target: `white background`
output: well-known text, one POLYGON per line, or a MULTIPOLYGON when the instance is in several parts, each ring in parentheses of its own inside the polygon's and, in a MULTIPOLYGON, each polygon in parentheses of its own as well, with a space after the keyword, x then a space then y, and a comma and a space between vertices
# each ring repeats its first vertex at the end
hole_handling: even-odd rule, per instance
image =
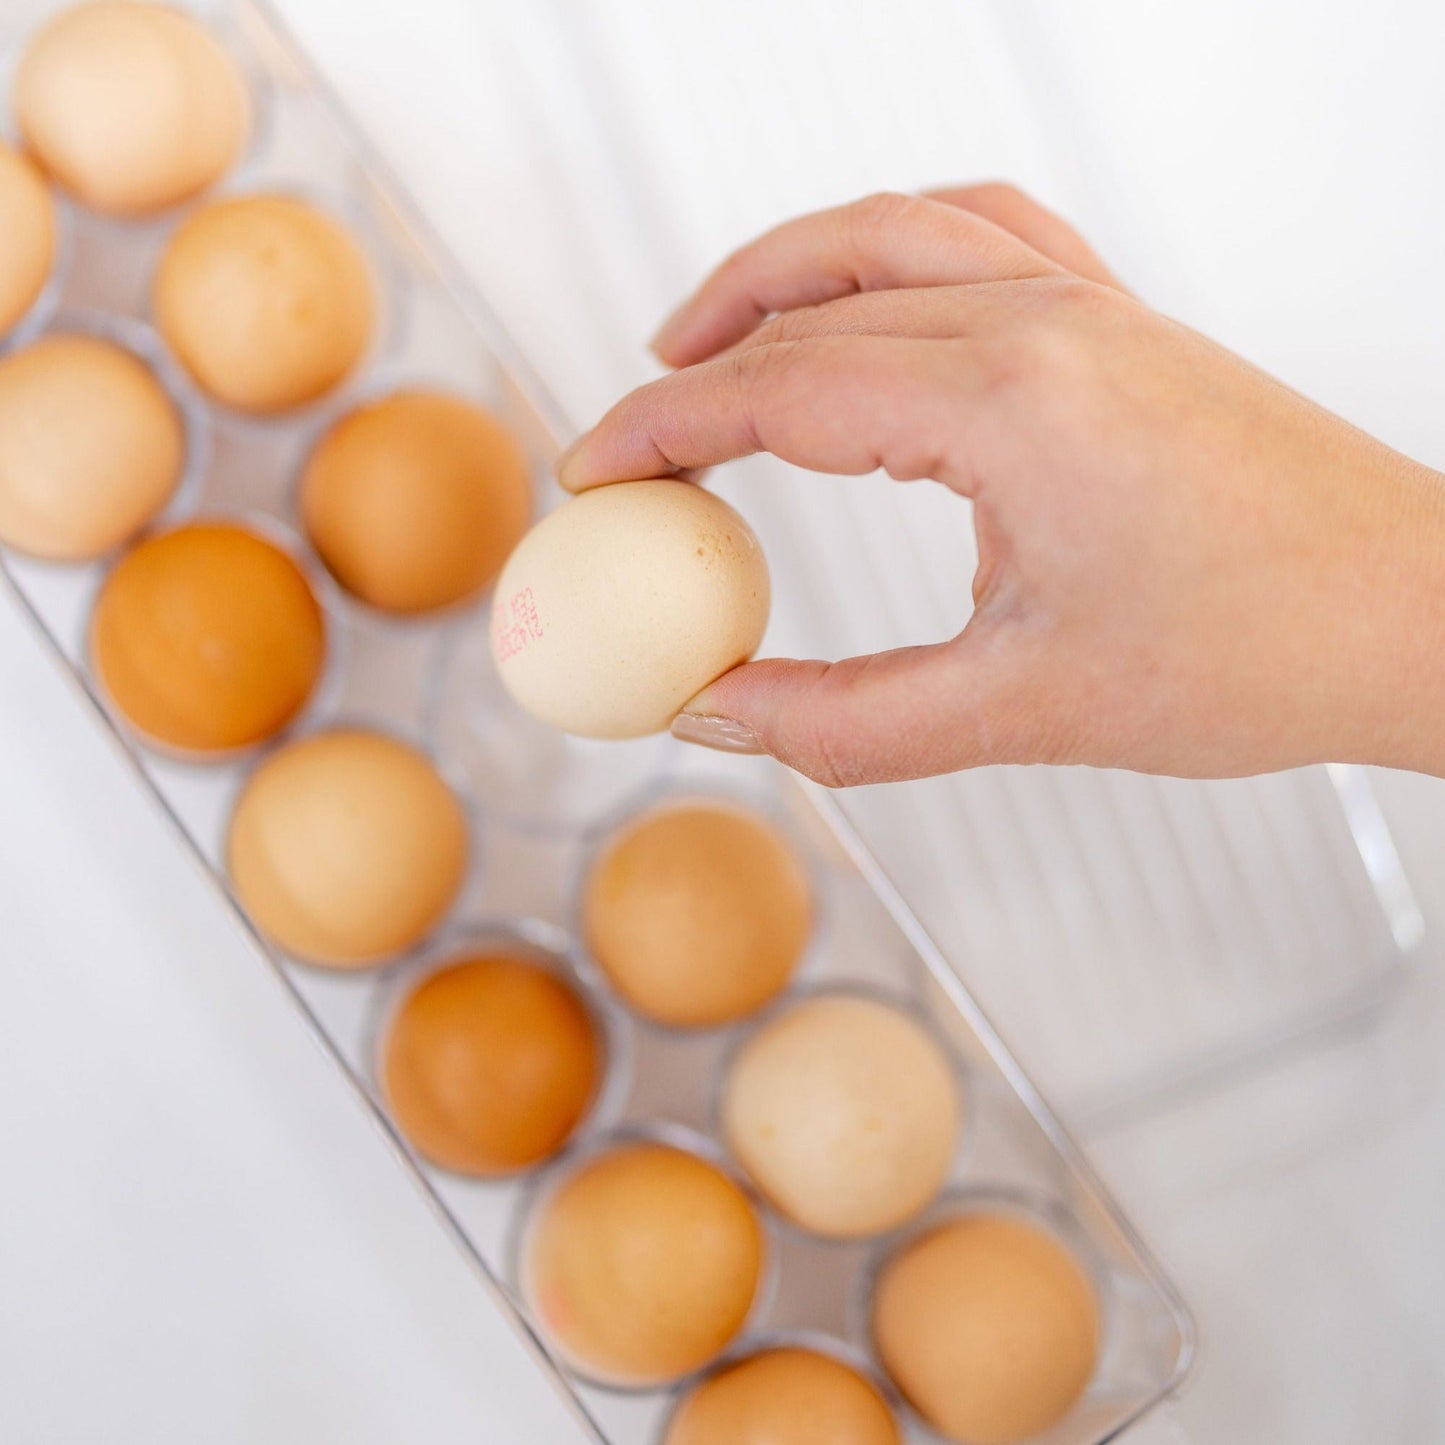
MULTIPOLYGON (((524 3, 286 0, 283 10, 575 414, 584 419, 649 370, 638 342, 676 292, 729 246, 783 214, 871 189, 1008 173, 1069 212, 1143 292, 1406 450, 1445 468, 1445 104, 1438 76, 1445 20, 1426 4, 1262 3, 924 3, 524 3)), ((0 1440, 25 1445, 95 1441, 567 1441, 569 1429, 457 1257, 12 607, 0 607, 0 1352, 0 1440)), ((1445 1256, 1437 1224, 1445 1187, 1445 1111, 1436 1063, 1445 1031, 1435 947, 1405 1008, 1372 1036, 1293 1074, 1099 1143, 1099 1159, 1200 1310, 1206 1353, 1179 1415, 1195 1440, 1312 1442, 1445 1439, 1445 1256)), ((1438 939, 1445 936, 1445 789, 1413 779, 1384 778, 1385 797, 1438 939)), ((21 17, 22 0, 0 0, 0 20, 21 17)))

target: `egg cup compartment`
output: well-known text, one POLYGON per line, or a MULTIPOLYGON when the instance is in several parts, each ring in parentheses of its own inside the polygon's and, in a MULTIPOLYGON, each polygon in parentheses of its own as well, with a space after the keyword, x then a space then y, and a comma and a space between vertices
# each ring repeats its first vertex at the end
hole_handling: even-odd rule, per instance
POLYGON ((611 813, 671 773, 677 753, 674 743, 664 735, 609 743, 565 734, 532 719, 508 695, 497 674, 486 626, 480 618, 475 626, 456 630, 440 651, 427 705, 429 734, 436 749, 488 803, 495 817, 519 833, 562 839, 595 825, 600 815, 611 813))
POLYGON ((678 1414, 692 1393, 715 1377, 759 1355, 775 1350, 793 1349, 809 1351, 833 1359, 852 1370, 873 1387, 897 1415, 901 1406, 891 1381, 879 1372, 869 1353, 833 1335, 810 1329, 780 1329, 758 1333, 726 1351, 704 1370, 677 1390, 664 1415, 658 1420, 654 1437, 645 1445, 668 1445, 668 1435, 678 1414))
MULTIPOLYGON (((667 1399, 690 1387, 729 1352, 749 1340, 772 1313, 781 1283, 781 1255, 775 1220, 745 1175, 712 1136, 685 1123, 651 1116, 625 1122, 593 1135, 538 1172, 522 1195, 508 1231, 504 1265, 506 1280, 542 1338, 582 1388, 621 1414, 655 1414, 658 1398, 667 1399), (587 1366, 567 1360, 565 1350, 552 1340, 546 1326, 535 1318, 529 1281, 529 1253, 538 1218, 558 1190, 587 1165, 617 1149, 636 1144, 659 1144, 694 1156, 717 1169, 740 1189, 752 1208, 761 1232, 763 1251, 758 1280, 746 1320, 722 1350, 697 1367, 658 1385, 611 1381, 592 1372, 587 1366)), ((638 1437, 620 1433, 614 1438, 627 1441, 638 1437)))
MULTIPOLYGON (((639 740, 654 743, 658 761, 642 785, 614 806, 606 806, 584 822, 568 887, 570 902, 568 925, 578 943, 582 965, 599 989, 616 992, 603 967, 590 951, 584 917, 584 893, 592 871, 626 826, 661 809, 688 804, 717 805, 741 811, 767 824, 790 850, 807 878, 810 912, 808 935, 789 980, 776 995, 744 1016, 717 1024, 686 1025, 669 1023, 648 1016, 619 996, 619 1006, 629 1013, 639 1030, 684 1044, 712 1034, 726 1036, 730 1050, 740 1034, 828 973, 833 922, 832 894, 834 866, 825 855, 827 840, 818 836, 815 820, 799 807, 799 796, 771 785, 767 765, 754 769, 690 756, 672 740, 661 737, 639 740)), ((631 743, 600 743, 598 748, 632 747, 631 743)))
POLYGON ((342 693, 349 647, 346 631, 341 625, 336 584, 286 521, 264 511, 219 509, 194 514, 194 494, 201 482, 196 476, 183 514, 171 520, 162 515, 137 541, 188 524, 228 524, 253 533, 287 555, 301 572, 320 612, 325 651, 320 672, 298 713, 276 732, 253 743, 219 751, 188 750, 149 735, 130 719, 106 688, 93 655, 90 621, 109 575, 131 548, 126 548, 106 561, 94 582, 78 651, 89 689, 118 732, 134 740, 135 746, 175 766, 202 770, 233 764, 247 767, 276 746, 331 725, 342 693))
MULTIPOLYGON (((577 994, 587 1011, 603 1049, 602 1072, 585 1111, 567 1139, 554 1153, 538 1163, 495 1175, 468 1174, 427 1160, 398 1123, 395 1127, 420 1167, 434 1169, 455 1181, 507 1189, 570 1156, 595 1135, 616 1127, 631 1087, 635 1053, 631 1020, 615 1001, 589 981, 579 961, 575 942, 560 928, 532 917, 515 917, 453 922, 427 943, 418 955, 384 968, 369 1002, 365 1049, 370 1064, 369 1081, 379 1109, 387 1110, 384 1052, 399 1012, 425 982, 457 962, 477 957, 502 956, 522 959, 550 972, 577 994)), ((503 1205, 504 1222, 510 1222, 512 1203, 503 1205)))
MULTIPOLYGON (((257 0, 219 0, 205 12, 222 23, 266 95, 267 123, 256 131, 252 154, 200 200, 143 225, 114 222, 87 212, 74 266, 56 280, 59 306, 95 309, 155 358, 164 380, 176 374, 148 329, 150 277, 175 223, 216 196, 284 188, 332 207, 380 257, 376 278, 393 277, 396 324, 356 371, 315 404, 270 418, 241 417, 181 391, 197 418, 209 418, 212 445, 173 515, 243 517, 300 557, 327 619, 327 667, 304 716, 264 746, 199 765, 144 748, 105 705, 86 659, 87 626, 104 565, 58 567, 0 551, 0 571, 114 732, 122 749, 252 935, 307 1022, 373 1113, 468 1259, 525 1336, 533 1333, 515 1267, 529 1204, 608 1140, 640 1135, 683 1142, 740 1176, 718 1137, 718 1087, 729 1054, 768 1014, 716 1029, 683 1030, 646 1023, 625 1009, 575 937, 582 870, 621 820, 672 796, 714 797, 758 809, 801 853, 815 889, 812 937, 798 971, 770 1008, 842 987, 899 1000, 943 1040, 964 1082, 961 1137, 949 1186, 1060 1202, 1108 1284, 1109 1335, 1088 1400, 1050 1439, 1061 1445, 1096 1445, 1162 1398, 1183 1377, 1192 1349, 1192 1325, 1173 1289, 949 967, 827 797, 765 759, 706 754, 663 736, 613 744, 564 737, 522 716, 499 686, 480 603, 420 618, 395 618, 345 598, 306 541, 297 516, 297 477, 322 431, 358 403, 421 382, 489 408, 516 430, 533 460, 537 511, 562 499, 546 468, 571 428, 469 282, 446 257, 257 0), (228 888, 224 855, 228 819, 250 770, 280 746, 340 721, 393 734, 427 751, 468 811, 473 862, 450 918, 396 962, 338 971, 297 962, 267 943, 228 888), (515 1178, 479 1181, 423 1162, 386 1114, 377 1069, 378 1035, 403 992, 473 941, 526 941, 572 970, 603 1021, 610 1057, 599 1096, 553 1161, 515 1178)), ((799 1337, 854 1361, 870 1358, 857 1301, 880 1241, 831 1242, 779 1224, 775 1210, 758 1202, 773 1269, 767 1296, 722 1359, 799 1337)), ((630 1391, 585 1384, 553 1360, 548 1367, 606 1445, 653 1445, 683 1387, 630 1391)))

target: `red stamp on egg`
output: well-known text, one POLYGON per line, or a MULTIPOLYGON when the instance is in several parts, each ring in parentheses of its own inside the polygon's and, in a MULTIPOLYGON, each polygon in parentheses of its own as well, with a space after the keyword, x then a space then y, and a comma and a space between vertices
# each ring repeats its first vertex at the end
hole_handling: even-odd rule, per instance
POLYGON ((523 651, 531 643, 542 638, 544 633, 532 588, 522 588, 506 599, 498 599, 493 616, 494 651, 498 662, 504 662, 523 651))

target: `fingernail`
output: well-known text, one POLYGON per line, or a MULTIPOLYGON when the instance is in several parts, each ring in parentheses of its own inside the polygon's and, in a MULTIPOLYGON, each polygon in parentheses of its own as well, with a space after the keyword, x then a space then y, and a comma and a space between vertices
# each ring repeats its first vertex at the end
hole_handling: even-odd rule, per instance
POLYGON ((577 473, 576 463, 588 434, 583 433, 561 453, 554 465, 554 472, 560 485, 568 491, 575 491, 579 489, 581 478, 577 473))
POLYGON ((676 717, 671 726, 672 735, 682 741, 719 751, 738 754, 759 754, 763 751, 756 733, 745 724, 730 718, 684 712, 676 717))

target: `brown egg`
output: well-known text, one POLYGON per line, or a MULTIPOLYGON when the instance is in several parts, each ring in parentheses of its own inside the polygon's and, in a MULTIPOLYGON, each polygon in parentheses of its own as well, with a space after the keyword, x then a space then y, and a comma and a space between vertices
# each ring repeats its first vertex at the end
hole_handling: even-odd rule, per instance
POLYGON ((531 485, 525 454, 513 433, 496 417, 460 399, 436 393, 402 391, 359 409, 342 419, 314 450, 304 473, 300 502, 304 525, 319 555, 346 590, 375 608, 403 614, 427 613, 472 599, 490 584, 527 526, 531 510, 531 485))
POLYGON ((321 675, 326 651, 322 612, 300 567, 281 547, 240 524, 215 521, 188 524, 142 541, 110 572, 98 596, 90 627, 90 660, 113 705, 137 731, 166 748, 202 753, 220 753, 253 745, 278 733, 300 713, 321 675))
POLYGON ((1035 1436, 1063 1418, 1083 1394, 1094 1371, 1099 1347, 1099 1309, 1091 1279, 1070 1252, 1046 1229, 1007 1214, 977 1212, 941 1225, 905 1246, 885 1264, 877 1280, 872 1307, 872 1333, 886 1371, 923 1418, 950 1439, 974 1445, 1005 1445, 1035 1436))
POLYGON ((606 1053, 589 1009, 576 989, 550 970, 523 956, 490 953, 456 959, 420 982, 397 1010, 383 1043, 382 1080, 388 1106, 401 1129, 419 1152, 444 1168, 479 1177, 497 1177, 526 1169, 557 1153, 580 1123, 598 1089, 606 1053))
POLYGON ((801 1347, 770 1348, 717 1372, 689 1393, 671 1419, 663 1445, 902 1445, 902 1437, 892 1412, 876 1387, 858 1371, 827 1354, 801 1347))
POLYGON ((166 505, 180 480, 185 464, 185 435, 177 409, 148 366, 122 346, 87 334, 51 334, 0 359, 0 541, 36 557, 75 562, 102 556, 130 539, 166 505))
POLYGON ((192 214, 175 231, 163 255, 155 278, 153 302, 157 323, 170 346, 200 386, 223 404, 247 412, 264 414, 285 411, 320 397, 341 382, 361 361, 373 333, 375 304, 368 262, 343 226, 306 202, 284 195, 254 195, 213 203, 192 214))
POLYGON ((5 218, 0 230, 0 337, 23 319, 44 288, 55 263, 58 240, 58 228, 54 204, 44 180, 30 160, 0 141, 0 217, 5 218))
POLYGON ((731 1022, 759 1009, 788 986, 811 932, 812 899, 807 872, 782 836, 764 818, 731 804, 698 800, 668 803, 631 820, 608 841, 591 868, 584 887, 583 925, 589 949, 616 989, 637 1012, 656 1021, 678 1027, 709 1027, 731 1022))
POLYGON ((259 929, 285 951, 313 963, 340 968, 364 967, 389 959, 416 944, 442 920, 460 892, 468 861, 468 828, 461 804, 425 756, 395 738, 365 730, 335 729, 292 742, 267 758, 250 777, 232 814, 226 845, 227 866, 236 895, 259 929))
POLYGON ((732 1060, 724 1086, 723 1125, 729 1148, 762 1193, 788 1218, 812 1232, 831 1238, 861 1238, 898 1227, 932 1203, 948 1177, 957 1145, 960 1109, 955 1076, 944 1050, 920 1024, 898 1008, 870 997, 824 994, 787 1006, 758 1029, 732 1060))
POLYGON ((566 1359, 592 1377, 628 1386, 659 1385, 700 1368, 731 1342, 745 1324, 761 1285, 766 1249, 762 1227, 746 1195, 722 1170, 687 1151, 660 1143, 640 1142, 621 1145, 584 1163, 545 1200, 533 1225, 526 1253, 525 1292, 542 1325, 566 1359))
POLYGON ((251 110, 247 89, 234 63, 198 21, 169 6, 121 0, 101 0, 62 11, 40 30, 24 52, 15 82, 15 115, 27 146, 67 190, 92 207, 117 214, 136 215, 159 211, 194 196, 220 178, 240 156, 250 130, 251 110))

